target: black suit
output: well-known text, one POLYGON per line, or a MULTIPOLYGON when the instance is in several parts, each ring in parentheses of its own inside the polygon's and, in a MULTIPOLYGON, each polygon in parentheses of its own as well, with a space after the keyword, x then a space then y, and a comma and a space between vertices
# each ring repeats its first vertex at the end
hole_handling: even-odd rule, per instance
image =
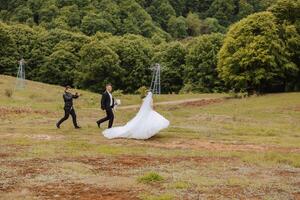
POLYGON ((114 118, 114 114, 112 108, 113 110, 114 106, 115 103, 113 98, 110 98, 110 96, 108 92, 106 91, 102 94, 101 103, 101 109, 106 111, 106 117, 103 118, 98 121, 97 120, 98 125, 108 120, 109 120, 108 128, 111 128, 113 124, 114 118))
POLYGON ((63 118, 59 120, 59 122, 57 124, 58 127, 66 120, 69 118, 69 114, 70 115, 72 116, 73 124, 75 128, 78 127, 76 118, 76 114, 73 105, 73 99, 76 99, 80 96, 76 95, 78 94, 74 95, 68 92, 66 92, 63 94, 63 98, 65 103, 64 107, 64 111, 65 113, 63 118))

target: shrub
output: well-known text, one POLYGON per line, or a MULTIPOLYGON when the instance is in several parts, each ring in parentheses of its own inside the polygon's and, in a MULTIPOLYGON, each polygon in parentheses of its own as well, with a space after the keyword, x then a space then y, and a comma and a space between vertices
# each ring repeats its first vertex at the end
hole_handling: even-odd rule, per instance
POLYGON ((113 96, 116 97, 121 97, 123 94, 123 90, 116 90, 113 92, 113 96))
POLYGON ((139 88, 136 92, 136 93, 140 95, 141 99, 142 98, 146 97, 148 90, 146 86, 143 86, 139 88))
POLYGON ((186 83, 180 91, 179 94, 185 94, 192 93, 193 92, 193 88, 192 84, 188 83, 187 84, 186 83))
POLYGON ((13 90, 11 89, 5 89, 5 96, 8 96, 6 97, 11 98, 13 94, 13 90))
POLYGON ((164 178, 157 173, 155 172, 151 172, 149 173, 148 173, 138 178, 138 182, 144 183, 148 183, 159 182, 164 180, 164 178))

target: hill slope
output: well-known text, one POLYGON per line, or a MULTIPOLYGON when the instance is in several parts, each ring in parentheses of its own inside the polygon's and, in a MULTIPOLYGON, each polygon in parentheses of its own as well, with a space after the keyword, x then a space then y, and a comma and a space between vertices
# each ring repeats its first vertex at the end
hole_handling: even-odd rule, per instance
MULTIPOLYGON (((99 99, 97 94, 81 91, 83 95, 75 104, 79 123, 83 127, 80 131, 73 128, 69 119, 59 130, 53 125, 63 113, 61 95, 63 88, 29 81, 26 90, 14 92, 11 98, 7 97, 4 90, 14 86, 15 78, 0 75, 0 199, 32 199, 36 198, 59 199, 142 199, 146 200, 153 199, 227 199, 236 198, 248 199, 259 198, 282 199, 298 199, 300 194, 299 186, 300 180, 300 93, 275 94, 243 99, 224 99, 209 105, 204 105, 200 102, 175 105, 159 105, 154 108, 170 120, 171 125, 153 138, 145 141, 129 140, 107 140, 101 134, 106 125, 99 130, 94 122, 104 114, 97 108, 99 99)), ((116 125, 122 125, 135 115, 137 109, 126 109, 116 112, 116 125)), ((163 95, 158 101, 168 101, 201 97, 220 97, 220 95, 163 95)), ((138 96, 120 96, 127 105, 140 101, 138 96)))

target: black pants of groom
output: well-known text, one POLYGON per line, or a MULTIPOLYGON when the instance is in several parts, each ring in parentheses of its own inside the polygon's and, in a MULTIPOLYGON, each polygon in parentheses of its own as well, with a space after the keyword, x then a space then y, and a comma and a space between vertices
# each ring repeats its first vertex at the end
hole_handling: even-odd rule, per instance
POLYGON ((100 124, 106 121, 109 121, 108 126, 108 128, 111 128, 113 124, 114 118, 114 114, 112 109, 111 108, 109 109, 105 109, 106 113, 106 117, 103 118, 98 121, 97 123, 100 124))
POLYGON ((106 117, 103 118, 97 121, 98 126, 100 127, 100 124, 106 121, 109 121, 108 126, 108 128, 111 128, 113 126, 114 116, 113 110, 114 104, 114 99, 110 96, 111 94, 110 95, 107 91, 103 93, 101 100, 101 108, 106 111, 106 117))

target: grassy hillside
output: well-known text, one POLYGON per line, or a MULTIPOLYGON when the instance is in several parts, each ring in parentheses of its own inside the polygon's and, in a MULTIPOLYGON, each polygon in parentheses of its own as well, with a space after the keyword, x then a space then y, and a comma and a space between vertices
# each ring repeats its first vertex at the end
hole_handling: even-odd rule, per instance
MULTIPOLYGON (((103 137, 100 130, 96 127, 95 121, 104 115, 98 108, 99 95, 81 90, 83 96, 75 103, 81 130, 74 130, 69 119, 58 131, 54 125, 58 118, 62 116, 62 102, 61 95, 63 88, 34 82, 27 82, 27 89, 23 91, 15 91, 11 97, 5 96, 5 90, 14 86, 15 78, 0 75, 0 199, 118 199, 287 199, 300 199, 300 93, 273 94, 243 99, 224 99, 222 94, 167 95, 156 98, 155 102, 202 98, 195 102, 174 104, 156 105, 155 109, 171 121, 171 126, 150 140, 144 141, 117 139, 119 140, 108 140, 103 137)), ((116 124, 123 124, 136 114, 136 108, 116 111, 116 124)), ((137 104, 141 102, 138 96, 120 96, 124 106, 137 104)))

